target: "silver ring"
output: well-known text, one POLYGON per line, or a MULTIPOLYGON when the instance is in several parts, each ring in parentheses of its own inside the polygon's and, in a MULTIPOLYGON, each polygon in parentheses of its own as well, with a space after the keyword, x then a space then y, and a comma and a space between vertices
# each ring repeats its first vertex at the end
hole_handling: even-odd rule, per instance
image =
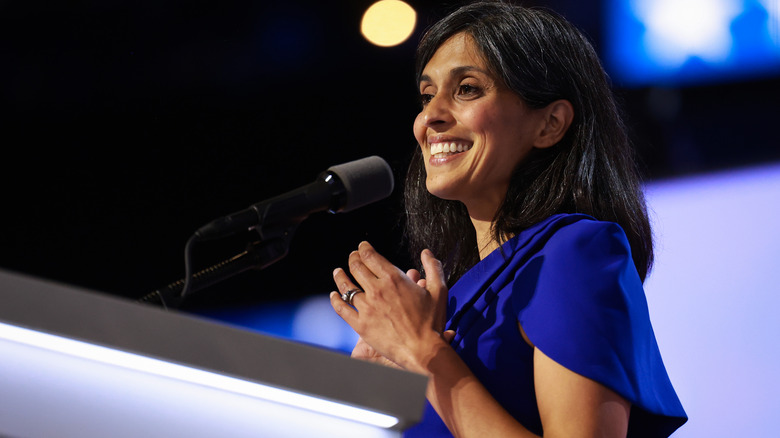
POLYGON ((348 291, 342 294, 341 297, 343 301, 350 305, 353 305, 352 301, 354 296, 359 293, 364 293, 364 291, 358 288, 356 288, 348 291))

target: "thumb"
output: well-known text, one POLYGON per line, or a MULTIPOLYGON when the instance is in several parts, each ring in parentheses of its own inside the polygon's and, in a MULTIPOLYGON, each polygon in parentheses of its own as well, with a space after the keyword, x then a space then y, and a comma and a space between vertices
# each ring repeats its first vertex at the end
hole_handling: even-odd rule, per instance
POLYGON ((442 265, 440 261, 434 257, 433 253, 429 249, 424 249, 421 255, 421 261, 426 274, 425 285, 426 290, 430 293, 435 305, 435 317, 434 322, 436 330, 441 330, 444 326, 446 318, 447 296, 448 289, 446 283, 442 265))
POLYGON ((429 249, 422 250, 421 261, 426 274, 426 287, 437 302, 441 299, 446 299, 447 288, 444 274, 442 264, 439 260, 434 257, 433 253, 429 249))
POLYGON ((448 330, 442 333, 442 337, 447 343, 451 343, 455 336, 456 332, 453 330, 448 330))

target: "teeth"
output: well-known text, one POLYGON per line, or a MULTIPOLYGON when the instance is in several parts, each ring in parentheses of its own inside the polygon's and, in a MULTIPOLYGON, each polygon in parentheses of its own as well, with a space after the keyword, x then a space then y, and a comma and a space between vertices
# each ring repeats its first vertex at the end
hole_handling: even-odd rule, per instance
POLYGON ((471 146, 470 144, 466 144, 453 142, 444 142, 442 143, 435 143, 430 145, 430 149, 431 155, 447 154, 451 153, 464 152, 470 150, 471 146))

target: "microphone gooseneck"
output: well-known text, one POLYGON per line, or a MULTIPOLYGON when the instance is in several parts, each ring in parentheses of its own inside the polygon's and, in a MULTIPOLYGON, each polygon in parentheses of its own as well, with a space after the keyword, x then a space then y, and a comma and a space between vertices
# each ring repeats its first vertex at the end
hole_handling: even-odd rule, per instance
POLYGON ((252 205, 247 208, 215 220, 201 227, 190 237, 185 248, 185 277, 165 288, 153 292, 138 300, 146 303, 159 304, 166 308, 179 306, 187 295, 249 269, 263 269, 287 255, 292 237, 299 224, 313 213, 323 211, 334 213, 348 212, 388 197, 393 192, 394 180, 392 170, 385 160, 376 155, 333 166, 320 174, 315 181, 286 193, 252 205), (260 240, 249 245, 247 251, 216 265, 193 274, 191 258, 193 247, 196 242, 226 237, 252 229, 259 234, 260 240))

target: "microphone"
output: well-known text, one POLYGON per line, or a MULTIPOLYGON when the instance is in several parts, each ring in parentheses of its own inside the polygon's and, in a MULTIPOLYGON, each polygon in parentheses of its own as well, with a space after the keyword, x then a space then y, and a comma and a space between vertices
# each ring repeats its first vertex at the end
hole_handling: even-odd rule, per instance
POLYGON ((391 168, 385 160, 377 156, 372 156, 330 167, 320 174, 315 181, 286 193, 255 204, 245 209, 215 220, 198 229, 193 237, 199 240, 214 239, 253 229, 257 230, 263 238, 274 237, 274 233, 281 234, 286 233, 288 228, 297 225, 313 213, 323 211, 334 213, 348 212, 388 197, 393 192, 394 180, 391 168))

